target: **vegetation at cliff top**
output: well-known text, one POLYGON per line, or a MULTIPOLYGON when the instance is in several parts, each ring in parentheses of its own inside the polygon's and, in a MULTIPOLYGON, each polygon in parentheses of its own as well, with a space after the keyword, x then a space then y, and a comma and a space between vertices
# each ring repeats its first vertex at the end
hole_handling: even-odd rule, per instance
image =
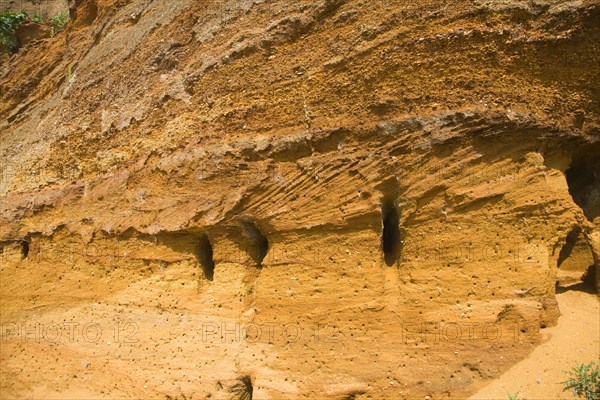
POLYGON ((0 44, 7 50, 9 50, 17 44, 17 39, 15 35, 16 30, 22 23, 28 19, 27 13, 20 13, 18 14, 10 12, 0 14, 0 44))
POLYGON ((69 21, 69 17, 68 13, 60 13, 46 21, 42 20, 44 19, 35 13, 31 18, 24 12, 18 13, 6 12, 0 14, 0 44, 6 51, 14 50, 15 46, 19 46, 16 35, 16 32, 19 26, 24 22, 28 20, 44 24, 50 25, 51 31, 51 36, 54 36, 65 28, 69 21))

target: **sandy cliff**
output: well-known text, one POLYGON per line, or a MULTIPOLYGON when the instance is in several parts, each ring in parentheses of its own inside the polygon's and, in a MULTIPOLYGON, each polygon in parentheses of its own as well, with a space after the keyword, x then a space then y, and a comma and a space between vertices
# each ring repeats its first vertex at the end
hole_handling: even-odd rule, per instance
POLYGON ((541 340, 540 330, 555 324, 559 313, 554 294, 559 269, 597 271, 600 254, 600 4, 596 1, 293 1, 81 1, 74 20, 59 36, 30 43, 13 56, 1 55, 0 152, 2 163, 0 234, 2 245, 0 276, 2 337, 0 386, 3 396, 202 398, 424 398, 464 398, 526 356, 541 340))

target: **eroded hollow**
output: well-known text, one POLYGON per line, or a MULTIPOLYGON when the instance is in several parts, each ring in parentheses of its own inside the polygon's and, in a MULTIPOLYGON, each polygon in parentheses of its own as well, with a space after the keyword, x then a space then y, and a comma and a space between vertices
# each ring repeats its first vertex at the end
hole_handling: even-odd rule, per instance
POLYGON ((383 227, 382 232, 382 248, 383 250, 385 263, 389 266, 393 265, 399 260, 401 248, 400 229, 399 225, 400 221, 400 213, 397 203, 391 199, 383 198, 381 205, 381 215, 383 227))
POLYGON ((23 239, 21 242, 21 257, 22 259, 26 259, 28 256, 30 248, 28 239, 23 239))
POLYGON ((260 268, 269 248, 269 243, 266 237, 259 229, 253 221, 245 220, 247 221, 242 221, 243 235, 247 241, 247 246, 246 251, 248 254, 256 263, 260 268))
POLYGON ((566 241, 560 251, 557 263, 559 269, 563 263, 567 260, 573 251, 577 243, 581 233, 581 227, 576 227, 570 231, 566 238, 566 241))
POLYGON ((206 234, 202 234, 199 239, 196 249, 196 257, 202 268, 205 276, 207 279, 212 281, 214 277, 214 272, 215 266, 213 258, 213 251, 212 246, 208 237, 206 234))
POLYGON ((565 173, 570 193, 574 201, 583 211, 588 220, 593 221, 600 213, 600 157, 585 157, 574 161, 565 173))
POLYGON ((581 290, 593 293, 594 289, 595 275, 595 263, 592 248, 587 239, 581 227, 577 226, 569 232, 559 254, 557 265, 558 269, 557 274, 557 291, 562 290, 581 290))

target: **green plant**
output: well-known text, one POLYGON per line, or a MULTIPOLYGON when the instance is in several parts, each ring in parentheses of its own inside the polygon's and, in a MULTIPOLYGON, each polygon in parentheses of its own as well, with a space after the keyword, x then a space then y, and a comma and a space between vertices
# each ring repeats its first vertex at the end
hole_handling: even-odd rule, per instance
POLYGON ((72 78, 73 74, 72 65, 69 65, 67 69, 66 76, 66 80, 68 81, 72 78))
POLYGON ((569 380, 562 382, 565 386, 564 390, 571 389, 579 397, 584 397, 588 400, 600 400, 600 368, 593 362, 586 364, 579 364, 570 371, 562 371, 566 374, 571 375, 569 380))
POLYGON ((10 12, 0 14, 0 44, 7 50, 11 49, 17 45, 17 39, 15 33, 17 29, 28 17, 26 13, 22 13, 18 14, 10 12))
POLYGON ((67 13, 59 13, 50 19, 51 31, 51 36, 54 36, 65 28, 69 21, 69 14, 67 13))
POLYGON ((44 22, 43 17, 39 16, 41 15, 35 14, 31 17, 31 20, 35 22, 42 23, 44 22))
POLYGON ((524 398, 520 398, 519 396, 519 392, 517 392, 513 395, 512 395, 508 392, 507 391, 508 400, 527 400, 524 398))

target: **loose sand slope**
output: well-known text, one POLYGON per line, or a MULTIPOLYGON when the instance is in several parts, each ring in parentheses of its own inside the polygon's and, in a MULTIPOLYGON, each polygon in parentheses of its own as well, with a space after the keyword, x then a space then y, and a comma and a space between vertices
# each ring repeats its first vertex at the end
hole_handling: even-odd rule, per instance
POLYGON ((562 314, 558 321, 558 325, 547 329, 542 332, 549 339, 533 350, 530 356, 518 363, 500 377, 471 397, 471 399, 500 399, 507 398, 506 392, 513 394, 519 392, 525 399, 570 399, 574 397, 570 391, 563 391, 560 382, 566 380, 566 376, 562 371, 569 370, 578 363, 587 363, 598 360, 600 356, 600 311, 598 299, 595 295, 577 291, 567 291, 557 295, 560 310, 562 314))

